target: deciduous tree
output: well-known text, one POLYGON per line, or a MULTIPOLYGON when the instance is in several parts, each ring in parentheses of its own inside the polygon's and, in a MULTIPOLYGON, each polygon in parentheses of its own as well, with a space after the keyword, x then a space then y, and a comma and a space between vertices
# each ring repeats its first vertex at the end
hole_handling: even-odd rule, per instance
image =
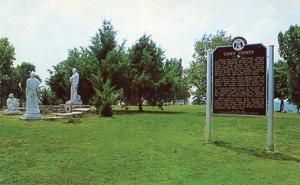
POLYGON ((125 95, 129 96, 129 99, 135 99, 139 107, 139 111, 143 111, 142 106, 145 99, 149 105, 157 105, 158 101, 158 97, 159 91, 163 82, 161 82, 163 75, 164 70, 163 67, 164 54, 163 50, 159 47, 157 45, 151 38, 149 35, 144 35, 130 48, 129 53, 131 82, 129 87, 126 90, 127 93, 125 95))
POLYGON ((288 98, 288 87, 287 85, 288 81, 287 72, 288 74, 287 67, 287 62, 283 60, 279 60, 274 66, 275 71, 274 76, 274 98, 278 98, 281 101, 280 106, 280 112, 283 112, 284 110, 284 100, 288 98))
POLYGON ((204 101, 206 94, 206 72, 207 54, 207 50, 210 49, 214 49, 219 46, 232 44, 231 43, 232 39, 231 35, 228 35, 225 31, 221 30, 223 31, 217 31, 217 33, 213 35, 214 34, 204 34, 201 39, 201 40, 196 41, 195 46, 195 51, 193 55, 194 60, 191 62, 190 67, 188 70, 188 75, 189 83, 193 86, 194 92, 192 93, 194 97, 193 99, 194 99, 193 103, 197 104, 201 104, 205 102, 204 101))
POLYGON ((279 50, 280 55, 287 63, 287 67, 288 87, 289 101, 295 104, 298 108, 298 112, 299 112, 300 104, 300 26, 296 25, 292 25, 288 30, 284 32, 285 33, 281 32, 278 34, 279 50))
POLYGON ((25 101, 26 82, 26 81, 29 77, 30 76, 30 72, 35 71, 36 69, 35 65, 31 63, 25 62, 20 63, 22 64, 17 65, 13 72, 16 78, 16 80, 18 87, 19 88, 17 92, 15 92, 16 96, 22 101, 25 101))
POLYGON ((8 97, 9 93, 14 92, 17 88, 16 84, 15 83, 16 81, 12 78, 14 78, 13 73, 13 62, 15 59, 15 49, 11 43, 9 42, 8 38, 0 38, 0 108, 6 103, 5 99, 8 97))

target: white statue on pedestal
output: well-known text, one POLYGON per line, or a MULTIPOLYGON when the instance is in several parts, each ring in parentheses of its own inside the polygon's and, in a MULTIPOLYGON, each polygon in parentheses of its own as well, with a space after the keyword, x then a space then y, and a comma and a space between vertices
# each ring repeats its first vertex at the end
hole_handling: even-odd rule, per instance
POLYGON ((27 79, 26 84, 26 110, 24 116, 27 119, 39 119, 41 118, 40 111, 38 103, 37 89, 38 89, 41 82, 36 77, 35 73, 33 72, 30 73, 30 78, 27 79))
POLYGON ((77 68, 73 68, 72 71, 73 74, 72 75, 70 78, 71 85, 70 94, 70 100, 65 103, 70 104, 77 104, 81 105, 82 103, 81 98, 77 91, 78 91, 79 79, 79 74, 76 69, 77 68))
POLYGON ((17 109, 19 109, 19 101, 18 99, 14 97, 13 93, 10 93, 6 103, 7 107, 7 111, 6 109, 5 114, 18 114, 21 112, 17 109))

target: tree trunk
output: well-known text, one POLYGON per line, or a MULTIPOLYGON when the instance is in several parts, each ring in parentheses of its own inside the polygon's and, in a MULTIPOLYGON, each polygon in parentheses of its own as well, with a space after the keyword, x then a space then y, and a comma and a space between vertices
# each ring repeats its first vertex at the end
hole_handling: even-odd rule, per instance
POLYGON ((142 103, 142 98, 140 98, 139 101, 138 105, 139 107, 139 112, 143 112, 142 103))
POLYGON ((280 108, 280 112, 284 112, 284 101, 285 100, 281 99, 280 108))

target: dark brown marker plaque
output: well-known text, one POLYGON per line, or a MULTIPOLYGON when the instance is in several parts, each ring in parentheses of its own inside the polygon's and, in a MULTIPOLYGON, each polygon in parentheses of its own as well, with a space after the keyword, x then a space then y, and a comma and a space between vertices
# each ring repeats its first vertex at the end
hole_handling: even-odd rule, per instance
POLYGON ((261 44, 250 44, 245 46, 241 51, 234 50, 232 46, 224 47, 219 47, 214 50, 213 55, 213 113, 220 114, 234 114, 257 115, 266 115, 266 48, 261 44))

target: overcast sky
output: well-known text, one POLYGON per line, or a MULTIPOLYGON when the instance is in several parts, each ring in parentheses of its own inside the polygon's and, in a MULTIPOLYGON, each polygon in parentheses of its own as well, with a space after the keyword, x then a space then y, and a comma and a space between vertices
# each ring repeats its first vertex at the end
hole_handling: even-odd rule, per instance
POLYGON ((184 61, 183 66, 188 67, 192 59, 195 41, 200 39, 204 33, 214 33, 218 30, 223 29, 233 36, 243 36, 251 43, 262 43, 266 45, 275 44, 275 60, 279 58, 278 51, 277 36, 279 32, 287 30, 291 24, 299 24, 300 18, 300 0, 264 0, 259 2, 252 0, 0 0, 0 37, 8 37, 15 48, 16 58, 15 65, 25 61, 30 62, 36 65, 38 74, 44 79, 49 76, 47 69, 61 61, 66 59, 69 49, 80 46, 87 46, 104 19, 110 20, 117 31, 117 38, 120 43, 126 38, 128 47, 132 45, 142 34, 146 33, 152 35, 153 40, 159 44, 165 51, 166 58, 181 57, 184 61))

